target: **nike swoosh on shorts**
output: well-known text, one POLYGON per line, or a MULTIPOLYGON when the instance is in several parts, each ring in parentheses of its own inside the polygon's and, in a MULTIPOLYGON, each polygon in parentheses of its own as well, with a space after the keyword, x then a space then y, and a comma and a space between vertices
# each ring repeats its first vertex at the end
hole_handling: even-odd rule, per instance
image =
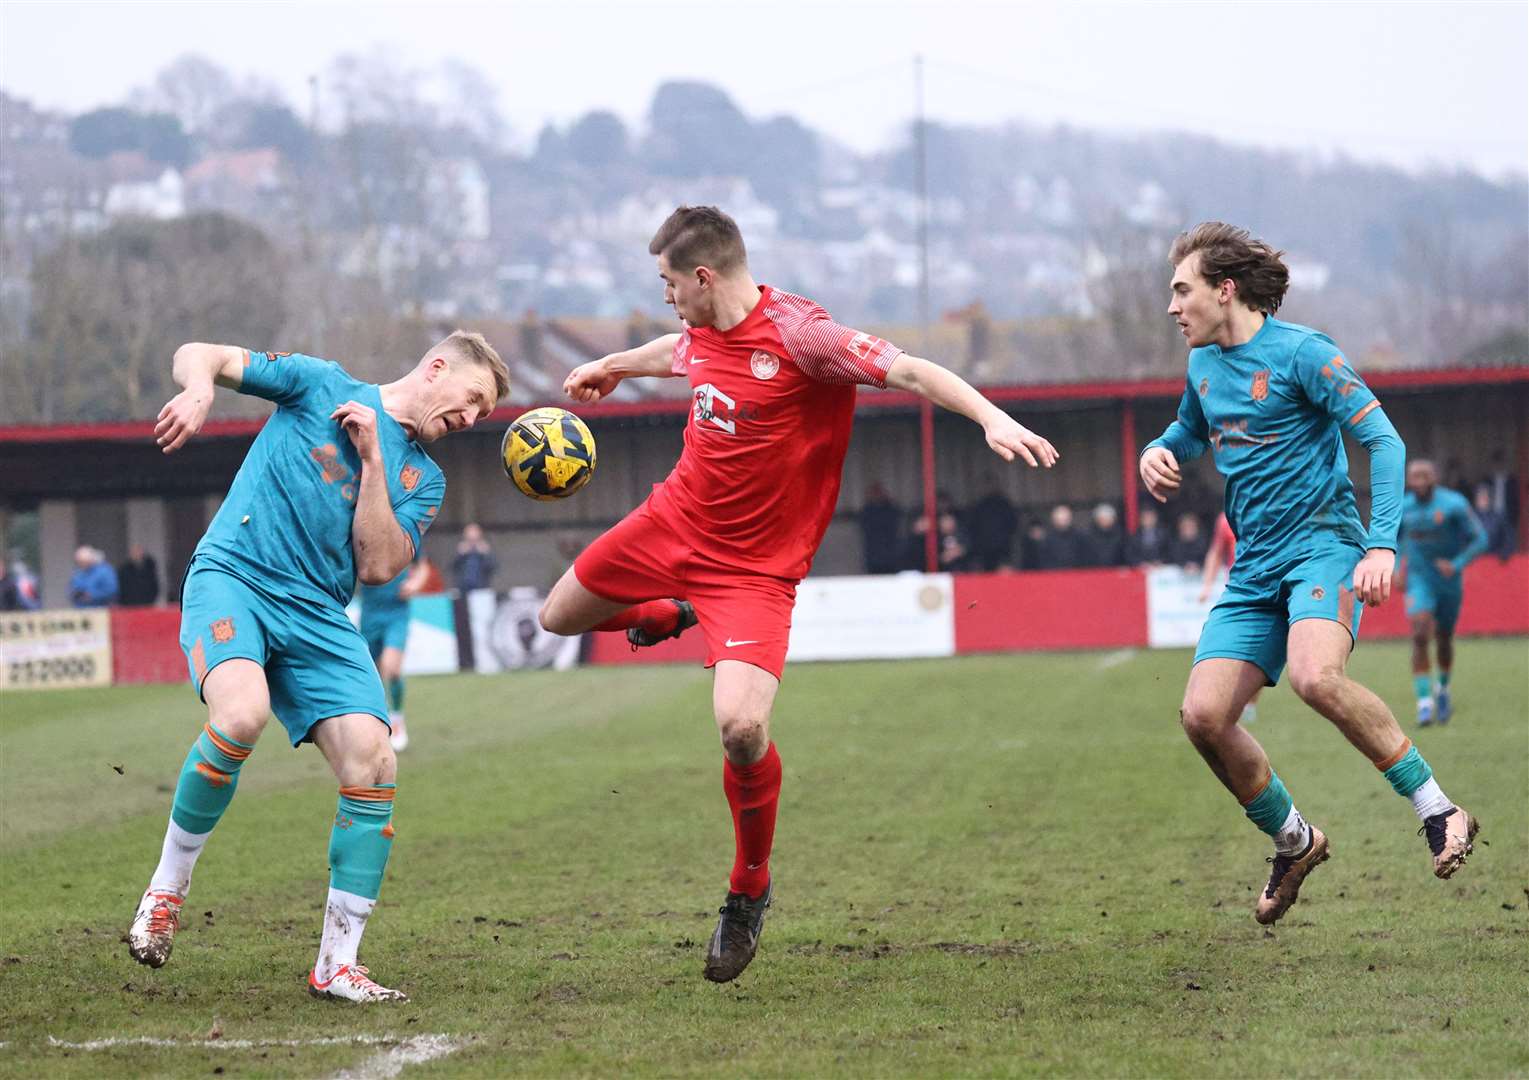
POLYGON ((730 638, 725 641, 724 647, 729 648, 745 645, 759 643, 758 639, 738 640, 736 641, 730 638))

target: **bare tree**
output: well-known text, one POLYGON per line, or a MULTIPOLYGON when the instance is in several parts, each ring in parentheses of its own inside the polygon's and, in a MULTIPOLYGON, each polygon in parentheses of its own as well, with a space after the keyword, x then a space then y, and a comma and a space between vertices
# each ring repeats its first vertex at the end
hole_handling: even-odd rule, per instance
POLYGON ((1140 227, 1117 218, 1093 230, 1090 246, 1091 277, 1088 294, 1104 339, 1106 353, 1100 374, 1135 377, 1176 373, 1182 368, 1185 350, 1183 342, 1167 312, 1170 272, 1166 259, 1173 237, 1165 231, 1140 227))
POLYGON ((177 116, 187 133, 198 134, 206 132, 213 117, 222 109, 240 96, 235 80, 227 71, 204 57, 194 54, 185 54, 174 60, 158 73, 151 84, 133 92, 130 99, 134 107, 146 112, 165 112, 177 116))

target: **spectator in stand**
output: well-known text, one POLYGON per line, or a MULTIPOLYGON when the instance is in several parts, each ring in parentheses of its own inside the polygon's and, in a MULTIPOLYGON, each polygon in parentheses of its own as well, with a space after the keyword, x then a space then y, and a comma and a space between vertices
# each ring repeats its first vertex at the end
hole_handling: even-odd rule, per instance
POLYGON ((117 575, 100 550, 82 544, 75 553, 76 571, 71 575, 70 584, 71 601, 76 608, 103 607, 115 603, 118 596, 118 586, 117 575))
POLYGON ((1493 451, 1490 458, 1490 470, 1481 483, 1489 489, 1491 508, 1503 516, 1510 534, 1516 530, 1519 518, 1519 489, 1517 477, 1509 470, 1505 451, 1499 448, 1493 451))
POLYGON ((118 569, 117 573, 120 590, 118 602, 124 606, 148 606, 158 602, 160 586, 157 563, 140 544, 132 544, 129 550, 129 557, 118 569))
POLYGON ((1208 547, 1208 541, 1204 533, 1199 517, 1191 513, 1184 513, 1178 518, 1175 538, 1170 547, 1170 562, 1182 566, 1187 572, 1194 573, 1198 572, 1205 558, 1208 547))
POLYGON ((1047 527, 1041 519, 1031 519, 1026 526, 1021 545, 1021 568, 1027 570, 1040 570, 1047 527))
POLYGON ((13 552, 5 565, 0 567, 0 611, 35 610, 40 607, 40 597, 36 578, 19 552, 13 552))
POLYGON ((1128 563, 1135 567, 1162 565, 1169 562, 1169 548, 1171 539, 1166 529, 1162 526, 1157 509, 1151 505, 1140 508, 1138 522, 1138 528, 1127 544, 1128 563))
POLYGON ((439 567, 431 560, 427 554, 421 554, 417 561, 417 566, 419 573, 419 582, 415 595, 428 595, 439 594, 447 592, 448 588, 444 575, 439 567))
POLYGON ((969 509, 967 516, 971 565, 973 570, 990 571, 1013 568, 1013 544, 1019 521, 1017 510, 1002 489, 995 475, 990 478, 988 492, 969 509))
POLYGON ((1038 559, 1037 568, 1049 570, 1077 568, 1086 565, 1085 539, 1073 527, 1073 511, 1067 504, 1058 504, 1051 512, 1050 518, 1051 526, 1038 545, 1038 559))
POLYGON ((465 527, 453 561, 453 574, 458 592, 465 593, 478 589, 491 588, 497 567, 497 561, 480 525, 476 523, 469 523, 465 527))
POLYGON ((0 566, 0 611, 13 611, 22 610, 19 585, 14 576, 12 568, 9 564, 0 566))
POLYGON ((1516 541, 1513 528, 1505 513, 1493 507, 1494 493, 1489 483, 1484 483, 1477 488, 1473 502, 1476 515, 1486 533, 1488 546, 1485 552, 1501 559, 1506 559, 1515 551, 1516 541))
POLYGON ((1102 501, 1094 507, 1091 516, 1091 525, 1084 535, 1084 545, 1085 565, 1099 567, 1117 567, 1125 564, 1125 537, 1118 521, 1118 515, 1113 505, 1102 501))
MULTIPOLYGON (((901 569, 922 571, 926 570, 926 536, 930 528, 930 519, 926 514, 920 513, 911 522, 903 543, 901 569)), ((954 511, 948 496, 943 491, 936 494, 936 524, 947 515, 953 515, 954 511)), ((936 544, 937 570, 940 556, 940 546, 938 538, 936 544)))
POLYGON ((862 536, 865 571, 869 574, 885 574, 898 572, 903 554, 903 539, 901 534, 902 510, 895 504, 886 488, 878 481, 871 484, 867 490, 859 516, 859 523, 862 536))
POLYGON ((970 555, 970 543, 967 535, 953 511, 947 510, 938 516, 937 556, 939 571, 949 573, 967 572, 974 568, 970 555))

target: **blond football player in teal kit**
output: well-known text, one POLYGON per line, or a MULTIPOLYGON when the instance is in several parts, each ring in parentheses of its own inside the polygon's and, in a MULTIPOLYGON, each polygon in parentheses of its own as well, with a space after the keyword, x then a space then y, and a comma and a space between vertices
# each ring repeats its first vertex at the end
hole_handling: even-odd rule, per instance
POLYGON ((441 504, 446 482, 424 446, 484 419, 508 389, 508 369, 482 336, 458 331, 437 344, 401 378, 381 386, 358 381, 336 363, 301 355, 196 343, 184 345, 174 354, 173 379, 184 388, 160 413, 155 436, 164 453, 175 452, 202 429, 218 386, 266 398, 277 405, 247 454, 217 515, 196 549, 183 582, 181 640, 192 684, 209 710, 207 720, 181 767, 162 850, 126 937, 132 959, 156 969, 168 961, 196 861, 234 795, 241 769, 273 712, 293 747, 312 741, 328 761, 340 785, 329 837, 330 882, 317 960, 307 982, 316 996, 368 1003, 404 999, 403 993, 373 981, 356 956, 392 848, 396 761, 388 736, 389 710, 365 640, 344 613, 356 582, 381 585, 409 566, 441 504))
POLYGON ((1242 228, 1209 221, 1178 237, 1172 248, 1171 314, 1190 345, 1186 386, 1175 422, 1141 454, 1142 481, 1160 502, 1180 487, 1182 464, 1210 449, 1225 481, 1226 514, 1238 541, 1237 559, 1226 589, 1203 628, 1180 714, 1186 733, 1213 771, 1275 845, 1272 872, 1255 905, 1256 920, 1273 924, 1294 904, 1303 881, 1331 852, 1328 836, 1304 820, 1258 742, 1237 722, 1243 707, 1262 685, 1273 685, 1288 664, 1292 688, 1303 701, 1332 722, 1416 810, 1439 878, 1450 877, 1471 853, 1478 822, 1449 800, 1383 700, 1345 673, 1364 605, 1385 603, 1390 594, 1402 500, 1405 447, 1377 400, 1333 341, 1316 330, 1274 319, 1290 281, 1280 253, 1242 228), (1347 431, 1370 453, 1372 508, 1368 530, 1358 514, 1344 446, 1347 431))

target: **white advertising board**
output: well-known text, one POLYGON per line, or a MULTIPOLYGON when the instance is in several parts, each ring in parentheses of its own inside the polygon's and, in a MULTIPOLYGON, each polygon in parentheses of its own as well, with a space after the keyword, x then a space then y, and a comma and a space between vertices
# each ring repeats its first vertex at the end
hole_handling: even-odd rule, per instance
POLYGON ((0 616, 0 687, 7 689, 44 689, 111 685, 112 664, 110 611, 104 609, 9 611, 0 616))
POLYGON ((1148 640, 1150 646, 1157 648, 1179 648, 1195 646, 1206 618, 1226 586, 1224 576, 1215 583, 1205 600, 1201 601, 1202 581, 1199 572, 1189 573, 1178 567, 1158 567, 1147 572, 1148 640))
POLYGON ((787 656, 789 661, 953 656, 955 649, 952 577, 948 574, 905 573, 894 575, 805 578, 798 587, 787 656))

